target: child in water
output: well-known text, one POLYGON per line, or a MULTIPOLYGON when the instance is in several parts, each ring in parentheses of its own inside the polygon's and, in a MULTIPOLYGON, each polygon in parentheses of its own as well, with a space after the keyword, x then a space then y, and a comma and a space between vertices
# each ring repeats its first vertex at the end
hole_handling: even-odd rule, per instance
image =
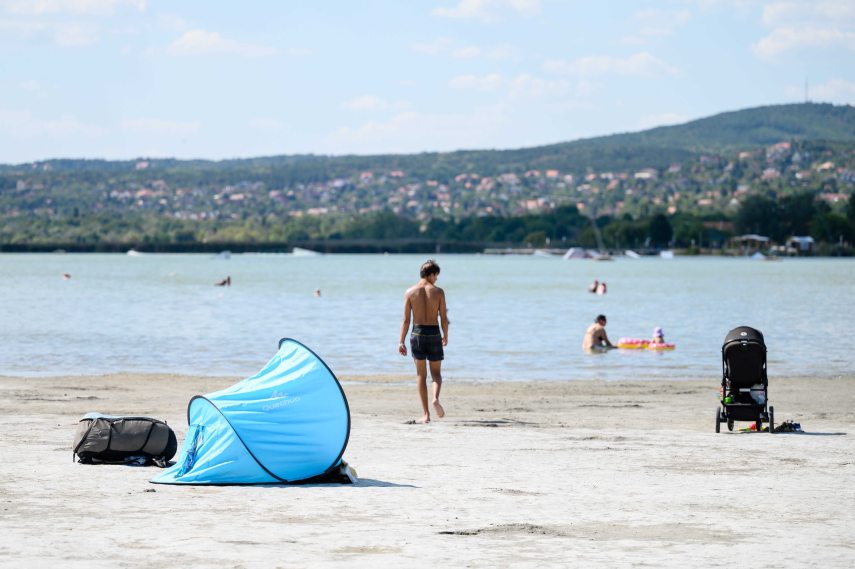
POLYGON ((653 336, 649 343, 658 343, 662 344, 666 343, 664 338, 663 329, 657 326, 653 331, 653 336))

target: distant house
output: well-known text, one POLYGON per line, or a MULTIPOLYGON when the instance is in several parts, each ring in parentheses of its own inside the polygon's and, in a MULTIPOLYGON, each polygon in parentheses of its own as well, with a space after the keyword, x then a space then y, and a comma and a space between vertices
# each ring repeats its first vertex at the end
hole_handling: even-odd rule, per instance
POLYGON ((771 243, 770 237, 754 234, 746 234, 745 235, 735 236, 731 240, 734 246, 742 249, 743 253, 748 254, 758 250, 768 248, 771 243))
POLYGON ((823 193, 816 196, 820 199, 829 203, 830 204, 834 204, 840 202, 846 201, 848 197, 846 194, 838 193, 823 193))
POLYGON ((745 234, 733 238, 733 242, 744 243, 748 243, 765 244, 771 241, 769 237, 756 234, 745 234))
POLYGON ((657 170, 650 168, 646 168, 635 172, 634 177, 635 179, 646 180, 655 179, 657 176, 657 170))
POLYGON ((780 173, 777 169, 769 167, 765 169, 762 174, 762 179, 767 180, 776 179, 780 177, 780 173))
POLYGON ((795 250, 798 255, 809 255, 813 253, 814 239, 809 236, 791 236, 787 242, 787 246, 795 250))
POLYGON ((781 142, 766 148, 766 156, 767 160, 771 161, 775 161, 780 160, 786 156, 789 152, 791 148, 791 144, 788 142, 781 142))
POLYGON ((493 189, 496 185, 495 181, 489 177, 483 177, 476 188, 476 191, 480 192, 489 191, 493 189))

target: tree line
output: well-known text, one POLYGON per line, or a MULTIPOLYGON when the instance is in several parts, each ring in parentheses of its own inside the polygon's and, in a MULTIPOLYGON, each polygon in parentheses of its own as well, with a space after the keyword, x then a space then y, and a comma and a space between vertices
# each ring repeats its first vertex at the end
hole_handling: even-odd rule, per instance
POLYGON ((120 250, 124 249, 202 251, 230 248, 241 250, 276 250, 307 242, 330 244, 331 249, 354 250, 428 250, 440 244, 452 244, 451 250, 473 250, 493 246, 557 248, 575 246, 611 249, 660 249, 664 248, 713 249, 725 247, 733 235, 755 233, 767 236, 780 244, 792 235, 811 235, 820 245, 820 252, 828 254, 851 254, 855 233, 855 194, 842 207, 835 209, 808 192, 786 196, 752 195, 746 197, 733 216, 719 213, 702 216, 686 213, 671 215, 659 212, 647 217, 601 216, 594 219, 582 214, 574 205, 562 206, 546 212, 513 217, 491 216, 421 222, 386 211, 359 216, 314 216, 286 217, 253 215, 231 220, 183 220, 148 214, 120 216, 94 212, 78 212, 63 218, 51 218, 28 215, 7 218, 0 228, 0 250, 50 250, 55 247, 76 250, 120 250))

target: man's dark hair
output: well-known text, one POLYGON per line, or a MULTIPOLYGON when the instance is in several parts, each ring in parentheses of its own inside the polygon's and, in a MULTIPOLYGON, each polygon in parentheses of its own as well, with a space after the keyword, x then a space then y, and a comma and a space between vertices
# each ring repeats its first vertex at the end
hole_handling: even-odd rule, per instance
POLYGON ((420 269, 420 278, 425 278, 433 274, 440 275, 440 267, 432 258, 423 263, 420 269))
POLYGON ((603 321, 607 321, 607 319, 605 315, 601 314, 596 317, 595 322, 603 321))

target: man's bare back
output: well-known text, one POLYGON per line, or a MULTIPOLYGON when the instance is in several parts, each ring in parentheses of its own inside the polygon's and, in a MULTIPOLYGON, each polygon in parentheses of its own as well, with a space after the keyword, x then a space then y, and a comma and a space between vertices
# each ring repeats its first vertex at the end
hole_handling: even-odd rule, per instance
POLYGON ((440 316, 440 312, 441 306, 444 306, 444 291, 440 288, 429 282, 423 279, 418 283, 407 290, 405 294, 405 300, 409 303, 412 314, 413 323, 417 325, 438 325, 440 316))

